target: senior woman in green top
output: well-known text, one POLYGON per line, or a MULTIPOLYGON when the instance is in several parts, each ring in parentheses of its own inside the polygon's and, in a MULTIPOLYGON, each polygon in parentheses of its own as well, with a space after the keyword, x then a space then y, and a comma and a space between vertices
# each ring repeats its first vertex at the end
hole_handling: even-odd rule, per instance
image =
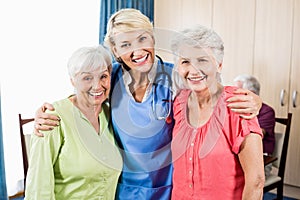
POLYGON ((30 160, 26 186, 25 199, 29 200, 35 199, 39 200, 44 199, 50 200, 55 199, 79 199, 83 200, 114 199, 116 187, 122 166, 122 160, 119 152, 116 146, 109 122, 109 108, 106 102, 110 91, 111 67, 111 57, 107 50, 101 46, 95 47, 83 47, 74 52, 68 63, 68 69, 71 82, 75 90, 75 94, 61 100, 54 102, 55 111, 46 111, 58 115, 61 120, 60 125, 56 127, 52 130, 43 132, 45 137, 32 136, 30 160))

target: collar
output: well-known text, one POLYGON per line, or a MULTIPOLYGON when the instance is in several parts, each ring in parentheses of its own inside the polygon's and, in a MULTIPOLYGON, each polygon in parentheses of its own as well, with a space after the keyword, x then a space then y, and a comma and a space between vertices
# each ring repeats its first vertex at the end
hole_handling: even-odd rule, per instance
MULTIPOLYGON (((148 78, 150 82, 147 88, 144 96, 142 102, 144 102, 148 97, 151 91, 152 86, 156 75, 158 63, 158 59, 159 58, 155 57, 154 62, 149 72, 148 73, 148 78)), ((133 97, 129 89, 129 85, 132 81, 132 78, 129 72, 128 71, 123 69, 123 78, 125 87, 128 94, 133 98, 133 97)))

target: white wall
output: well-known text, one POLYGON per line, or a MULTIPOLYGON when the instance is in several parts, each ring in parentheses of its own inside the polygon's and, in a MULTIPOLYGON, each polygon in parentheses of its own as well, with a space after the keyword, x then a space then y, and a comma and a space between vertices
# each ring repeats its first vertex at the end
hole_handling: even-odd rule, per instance
POLYGON ((1 29, 0 38, 1 59, 0 60, 1 92, 4 148, 5 158, 7 187, 9 195, 13 194, 15 185, 17 181, 23 179, 23 168, 22 166, 18 124, 18 113, 21 113, 28 117, 33 117, 36 109, 46 101, 50 102, 66 97, 73 92, 67 73, 66 63, 72 52, 81 46, 94 45, 98 43, 100 0, 53 0, 49 1, 41 0, 16 0, 10 1, 1 1, 0 10, 1 29))

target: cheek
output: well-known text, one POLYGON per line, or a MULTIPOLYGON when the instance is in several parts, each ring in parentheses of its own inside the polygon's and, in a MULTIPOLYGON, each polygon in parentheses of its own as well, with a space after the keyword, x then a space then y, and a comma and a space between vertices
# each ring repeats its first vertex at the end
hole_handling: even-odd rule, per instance
POLYGON ((177 70, 179 75, 179 76, 184 78, 187 74, 187 72, 186 68, 182 66, 178 66, 177 70))
POLYGON ((154 49, 154 42, 150 41, 149 41, 143 44, 143 46, 144 48, 150 51, 153 51, 154 49))
POLYGON ((131 53, 129 50, 128 52, 124 52, 124 53, 120 55, 120 58, 125 62, 131 60, 131 53))
POLYGON ((89 89, 90 86, 88 84, 78 83, 79 82, 75 83, 75 87, 77 91, 86 91, 88 87, 89 89))
POLYGON ((111 77, 103 83, 103 86, 107 89, 109 90, 111 86, 111 80, 110 79, 111 77))

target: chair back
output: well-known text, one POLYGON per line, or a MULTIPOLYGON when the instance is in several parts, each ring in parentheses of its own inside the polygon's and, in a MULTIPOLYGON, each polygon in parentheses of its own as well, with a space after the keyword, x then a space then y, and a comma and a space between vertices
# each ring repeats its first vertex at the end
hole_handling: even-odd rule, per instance
POLYGON ((278 168, 278 176, 282 177, 283 180, 285 170, 286 160, 288 149, 289 140, 290 134, 290 130, 292 117, 292 113, 288 113, 288 117, 286 118, 277 118, 276 116, 275 120, 277 124, 281 124, 285 126, 284 132, 275 132, 275 148, 273 153, 273 157, 274 156, 278 158, 277 161, 276 161, 272 163, 274 167, 278 168))
POLYGON ((27 173, 28 167, 28 155, 29 149, 30 135, 26 134, 25 136, 23 126, 28 123, 34 121, 34 118, 22 118, 21 114, 18 114, 19 118, 19 125, 20 135, 22 151, 23 164, 24 176, 24 185, 25 187, 27 173))

